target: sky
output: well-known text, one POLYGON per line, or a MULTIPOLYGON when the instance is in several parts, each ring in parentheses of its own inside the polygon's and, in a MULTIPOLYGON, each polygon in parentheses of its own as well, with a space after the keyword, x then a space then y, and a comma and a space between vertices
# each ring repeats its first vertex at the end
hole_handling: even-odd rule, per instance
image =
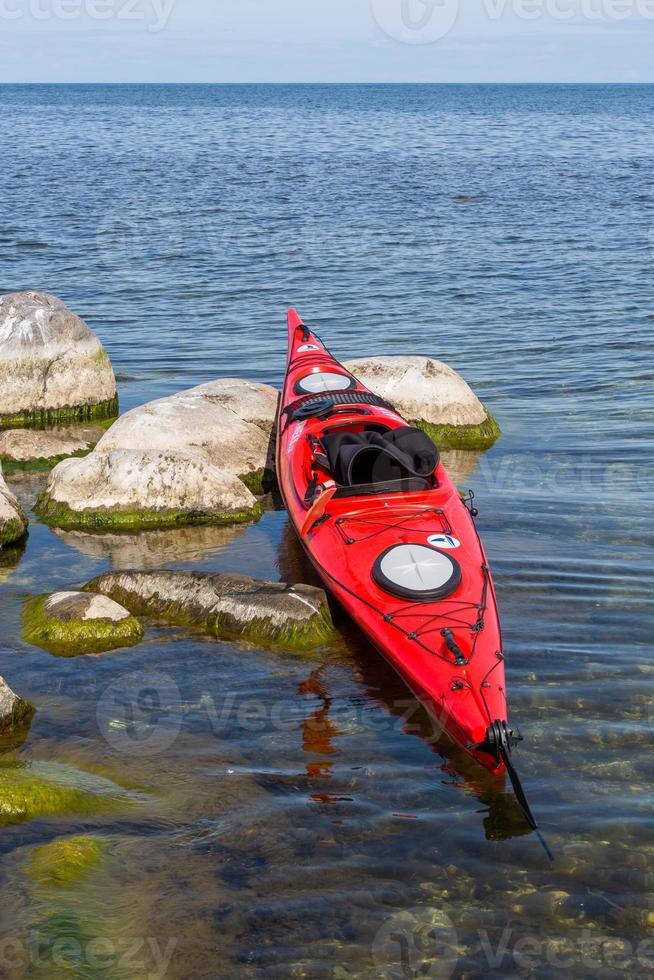
POLYGON ((27 0, 25 0, 0 0, 0 82, 654 82, 654 0, 27 0))

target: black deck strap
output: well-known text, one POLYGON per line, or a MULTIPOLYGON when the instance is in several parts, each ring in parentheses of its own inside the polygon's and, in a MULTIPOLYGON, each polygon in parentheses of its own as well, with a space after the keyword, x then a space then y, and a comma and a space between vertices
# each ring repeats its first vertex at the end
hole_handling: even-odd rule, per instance
POLYGON ((292 418, 294 414, 300 407, 329 400, 332 405, 373 405, 385 408, 391 411, 396 411, 392 405, 380 397, 370 392, 350 391, 328 393, 330 392, 302 396, 291 403, 284 409, 282 414, 292 418))

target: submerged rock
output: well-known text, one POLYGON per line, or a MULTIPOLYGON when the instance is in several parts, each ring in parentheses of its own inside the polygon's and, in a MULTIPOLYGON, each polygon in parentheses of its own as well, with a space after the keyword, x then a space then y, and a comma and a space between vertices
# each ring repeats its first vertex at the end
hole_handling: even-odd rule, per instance
POLYGON ((57 427, 42 430, 26 429, 0 430, 0 461, 6 471, 25 470, 44 470, 53 468, 59 461, 74 456, 85 456, 90 452, 105 433, 105 429, 97 426, 85 427, 57 427))
POLYGON ((0 734, 6 734, 28 725, 35 713, 34 708, 21 698, 16 695, 6 683, 4 679, 0 676, 0 734))
POLYGON ((16 498, 11 492, 5 483, 1 467, 0 469, 0 549, 19 541, 24 537, 27 532, 28 522, 16 498))
POLYGON ((250 640, 261 643, 272 643, 294 649, 308 649, 320 645, 334 631, 325 593, 319 589, 304 585, 289 586, 285 584, 261 581, 238 575, 163 571, 159 572, 118 572, 101 575, 86 586, 88 590, 110 596, 136 615, 146 615, 175 624, 200 627, 218 638, 250 640))
POLYGON ((121 806, 140 803, 147 799, 142 793, 126 789, 106 778, 65 765, 52 762, 32 762, 28 766, 8 765, 0 766, 0 827, 22 823, 29 820, 72 814, 91 816, 101 815, 112 812, 121 806))
POLYGON ((101 864, 107 845, 106 841, 100 838, 78 836, 58 839, 36 847, 31 851, 27 867, 28 876, 31 881, 42 886, 67 887, 76 885, 101 864))
POLYGON ((500 430, 493 417, 482 404, 462 377, 446 364, 423 356, 382 356, 349 361, 344 366, 374 392, 388 401, 409 421, 426 431, 442 449, 486 449, 493 445, 500 435, 500 430))
POLYGON ((23 619, 23 636, 30 643, 62 656, 74 656, 82 654, 97 653, 133 645, 143 639, 143 629, 139 622, 125 609, 104 595, 76 592, 64 592, 48 596, 29 599, 25 605, 23 619))
POLYGON ((137 408, 117 421, 85 459, 63 461, 52 472, 46 489, 36 508, 40 516, 54 527, 92 529, 171 527, 187 524, 231 524, 259 519, 261 512, 254 495, 272 478, 273 457, 272 436, 278 396, 274 388, 242 381, 228 380, 213 382, 137 408))
POLYGON ((83 321, 68 309, 62 301, 51 295, 33 292, 11 294, 0 297, 0 426, 4 428, 57 422, 67 419, 106 417, 117 414, 116 382, 108 355, 97 338, 83 321))

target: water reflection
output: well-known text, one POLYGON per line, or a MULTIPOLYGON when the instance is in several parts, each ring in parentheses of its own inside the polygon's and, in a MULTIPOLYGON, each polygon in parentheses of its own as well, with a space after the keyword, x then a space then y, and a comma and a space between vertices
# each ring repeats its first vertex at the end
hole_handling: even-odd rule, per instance
POLYGON ((149 530, 136 533, 124 533, 96 534, 73 530, 53 529, 53 534, 67 546, 75 549, 87 557, 109 561, 113 570, 155 570, 174 563, 201 562, 216 552, 233 543, 245 533, 246 529, 243 525, 233 527, 210 526, 186 527, 162 530, 149 530))
POLYGON ((441 459, 453 482, 461 490, 467 490, 470 481, 477 473, 481 462, 485 455, 483 452, 463 450, 446 450, 441 453, 441 459))
MULTIPOLYGON (((324 665, 312 672, 308 679, 299 685, 298 694, 302 696, 311 696, 319 701, 318 706, 302 723, 302 747, 307 754, 328 757, 337 753, 332 740, 341 733, 329 717, 332 701, 328 692, 328 685, 324 677, 325 669, 324 665)), ((306 771, 310 779, 327 778, 332 772, 332 762, 326 759, 322 761, 308 761, 306 771)))
POLYGON ((0 584, 8 582, 14 572, 17 568, 26 550, 27 544, 26 540, 13 546, 2 549, 0 547, 0 584))

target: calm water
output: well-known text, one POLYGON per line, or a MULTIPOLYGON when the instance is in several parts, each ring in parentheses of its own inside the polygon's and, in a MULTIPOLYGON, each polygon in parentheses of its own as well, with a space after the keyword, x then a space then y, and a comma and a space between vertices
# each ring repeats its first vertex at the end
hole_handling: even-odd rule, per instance
MULTIPOLYGON (((27 741, 3 754, 0 768, 17 764, 72 780, 114 780, 117 809, 109 814, 35 820, 1 831, 0 872, 6 883, 0 937, 19 943, 0 971, 11 977, 323 977, 642 976, 654 974, 654 930, 652 566, 653 439, 654 87, 5 87, 0 90, 4 137, 0 198, 0 291, 40 288, 60 295, 95 328, 114 359, 123 409, 212 378, 233 375, 279 384, 285 355, 284 306, 293 302, 339 354, 420 352, 442 358, 462 372, 497 416, 505 434, 491 453, 452 460, 461 484, 475 488, 503 615, 513 718, 526 737, 518 762, 557 860, 550 868, 507 793, 445 742, 352 626, 342 621, 339 642, 306 658, 151 629, 143 646, 95 658, 59 660, 20 641, 20 608, 25 595, 78 585, 108 567, 190 567, 305 580, 310 574, 278 509, 249 530, 204 529, 103 538, 54 532, 33 524, 26 553, 4 556, 0 577, 0 672, 40 709, 27 741), (73 889, 36 883, 28 872, 33 847, 81 832, 104 840, 105 859, 73 889), (133 693, 151 686, 158 690, 164 709, 154 717, 133 693), (107 940, 104 959, 93 959, 97 939, 107 940)), ((12 481, 28 504, 38 492, 38 479, 12 481)))

